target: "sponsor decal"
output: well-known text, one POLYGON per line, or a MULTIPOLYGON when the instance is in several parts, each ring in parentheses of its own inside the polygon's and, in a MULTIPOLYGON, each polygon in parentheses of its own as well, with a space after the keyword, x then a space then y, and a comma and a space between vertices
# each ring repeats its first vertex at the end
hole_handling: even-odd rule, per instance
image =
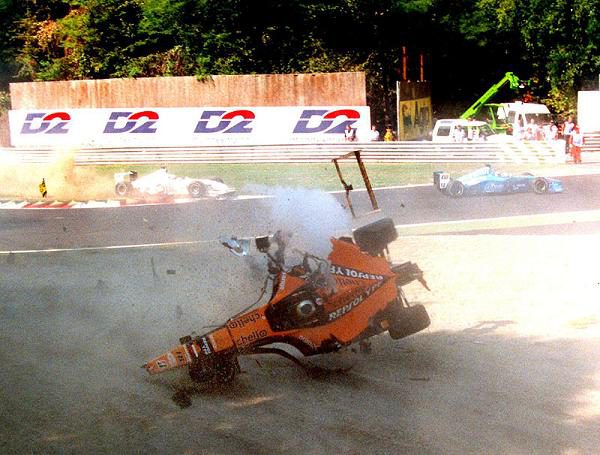
POLYGON ((251 333, 250 334, 245 336, 241 336, 236 342, 238 346, 242 345, 246 345, 254 342, 258 340, 266 337, 268 333, 267 330, 256 330, 251 333))
POLYGON ((71 119, 71 116, 65 112, 58 112, 48 113, 39 112, 35 113, 29 113, 27 114, 21 130, 21 134, 67 134, 69 131, 67 127, 68 123, 71 119))
POLYGON ((383 285, 383 281, 379 281, 368 288, 361 294, 356 297, 351 301, 334 311, 328 314, 328 322, 331 322, 337 319, 346 314, 362 303, 364 300, 370 296, 378 289, 383 285))
POLYGON ((201 346, 202 352, 206 355, 210 355, 212 352, 210 344, 207 338, 206 337, 202 337, 201 342, 201 346))
POLYGON ((348 287, 352 286, 357 287, 362 285, 363 283, 357 279, 353 279, 349 278, 340 277, 336 279, 337 284, 341 286, 348 286, 348 287))
POLYGON ((105 126, 103 133, 110 134, 133 133, 151 134, 157 131, 155 125, 159 119, 158 113, 154 111, 147 110, 135 112, 115 111, 111 112, 109 119, 105 126))
POLYGON ((245 109, 231 111, 217 110, 204 110, 195 128, 194 133, 252 133, 253 129, 251 125, 256 116, 253 111, 245 109))
POLYGON ((280 292, 284 290, 285 289, 286 281, 287 274, 284 272, 282 272, 280 276, 280 281, 278 289, 278 292, 280 292))
POLYGON ((237 319, 231 320, 227 323, 228 328, 233 329, 240 329, 244 327, 248 324, 253 324, 257 321, 261 319, 261 313, 255 312, 243 316, 237 319))
POLYGON ((301 114, 299 119, 294 128, 293 133, 322 133, 343 134, 347 125, 353 125, 356 121, 360 119, 360 114, 357 110, 351 109, 341 109, 330 111, 319 109, 305 109, 301 114))
POLYGON ((384 280, 384 275, 366 273, 364 272, 332 264, 330 268, 330 273, 339 276, 362 279, 377 280, 384 280))

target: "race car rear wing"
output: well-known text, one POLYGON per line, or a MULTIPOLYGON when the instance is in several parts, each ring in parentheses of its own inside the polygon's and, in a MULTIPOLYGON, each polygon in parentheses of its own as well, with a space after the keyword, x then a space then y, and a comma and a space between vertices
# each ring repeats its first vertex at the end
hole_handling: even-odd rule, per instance
POLYGON ((445 190, 448 185, 450 181, 450 174, 446 172, 440 171, 434 171, 433 174, 433 182, 435 187, 440 190, 445 190))

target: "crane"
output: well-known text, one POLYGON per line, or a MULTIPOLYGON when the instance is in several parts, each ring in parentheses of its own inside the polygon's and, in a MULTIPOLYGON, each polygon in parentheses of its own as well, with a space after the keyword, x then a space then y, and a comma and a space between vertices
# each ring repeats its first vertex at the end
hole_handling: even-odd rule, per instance
POLYGON ((462 119, 468 119, 473 117, 478 114, 488 100, 492 97, 507 83, 508 83, 511 89, 515 90, 519 88, 523 88, 525 85, 513 72, 506 72, 503 78, 491 87, 476 101, 459 117, 462 119))

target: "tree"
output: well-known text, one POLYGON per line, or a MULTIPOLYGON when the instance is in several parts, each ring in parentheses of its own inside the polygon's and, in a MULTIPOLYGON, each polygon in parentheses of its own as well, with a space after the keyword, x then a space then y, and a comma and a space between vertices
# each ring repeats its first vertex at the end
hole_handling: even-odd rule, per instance
MULTIPOLYGON (((558 111, 573 109, 576 90, 597 77, 600 67, 600 0, 263 0, 259 2, 243 0, 0 0, 0 80, 45 80, 149 76, 346 71, 364 70, 367 76, 368 101, 376 119, 392 124, 395 113, 395 81, 402 77, 402 49, 407 48, 412 63, 420 52, 429 56, 426 78, 433 81, 434 101, 451 105, 458 112, 507 71, 535 80, 537 94, 558 111)), ((408 77, 414 80, 417 65, 413 64, 408 77)))

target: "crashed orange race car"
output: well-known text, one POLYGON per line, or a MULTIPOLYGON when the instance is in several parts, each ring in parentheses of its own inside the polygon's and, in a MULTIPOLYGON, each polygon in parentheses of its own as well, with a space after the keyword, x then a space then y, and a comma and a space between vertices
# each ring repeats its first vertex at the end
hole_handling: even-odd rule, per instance
MULTIPOLYGON (((409 305, 401 287, 417 280, 427 288, 422 272, 416 264, 410 262, 394 265, 386 257, 388 244, 398 237, 393 221, 386 218, 357 229, 352 236, 331 239, 332 249, 327 261, 303 252, 302 262, 292 267, 286 267, 284 256, 288 237, 279 231, 275 236, 254 238, 257 249, 269 258, 269 274, 272 281, 272 295, 265 305, 242 313, 230 319, 222 326, 200 336, 181 338, 178 346, 146 363, 144 367, 151 375, 186 366, 192 380, 199 383, 220 384, 231 382, 240 370, 238 357, 242 355, 279 354, 298 363, 302 363, 286 350, 266 346, 275 343, 283 343, 293 346, 306 356, 331 352, 381 333, 388 331, 392 339, 400 339, 429 327, 430 319, 423 305, 409 305), (273 246, 277 250, 271 254, 273 246)), ((248 254, 251 240, 231 238, 220 241, 238 255, 248 254)))

